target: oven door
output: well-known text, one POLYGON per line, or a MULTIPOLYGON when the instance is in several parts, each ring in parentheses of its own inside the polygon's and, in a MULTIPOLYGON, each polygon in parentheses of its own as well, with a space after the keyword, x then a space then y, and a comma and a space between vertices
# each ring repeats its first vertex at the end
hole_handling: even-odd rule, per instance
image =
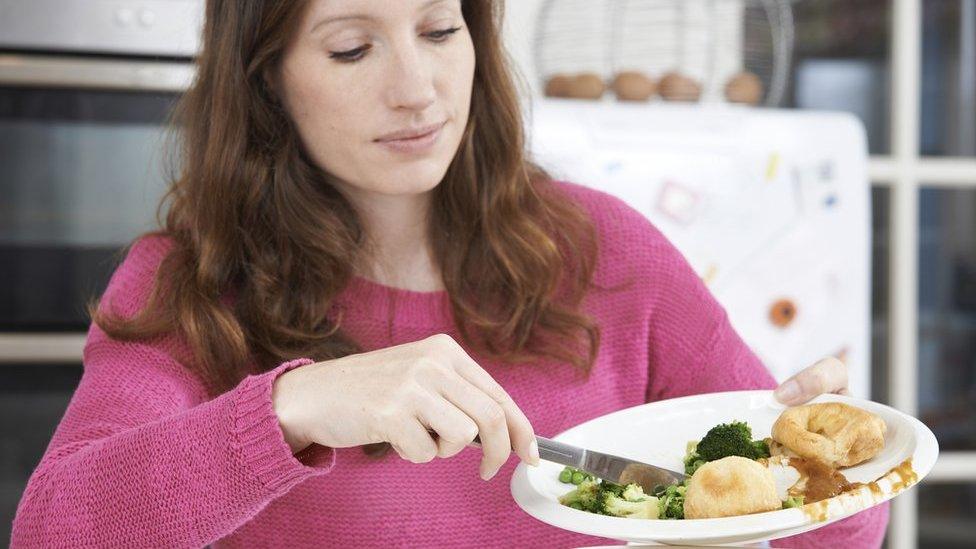
POLYGON ((156 226, 156 209, 166 187, 166 124, 173 104, 194 75, 191 62, 161 62, 83 57, 53 57, 0 54, 0 363, 51 362, 79 362, 88 322, 86 304, 101 293, 121 257, 121 250, 137 235, 156 226))

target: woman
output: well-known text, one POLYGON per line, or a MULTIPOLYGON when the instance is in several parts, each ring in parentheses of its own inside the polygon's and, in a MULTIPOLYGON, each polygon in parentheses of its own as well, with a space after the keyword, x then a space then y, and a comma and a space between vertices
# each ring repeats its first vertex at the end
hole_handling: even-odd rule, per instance
MULTIPOLYGON (((724 312, 678 252, 642 216, 610 196, 551 179, 525 160, 518 104, 499 41, 500 3, 483 0, 316 0, 297 2, 210 0, 197 79, 178 111, 182 142, 181 173, 172 185, 164 229, 137 241, 113 277, 95 313, 85 352, 85 375, 19 506, 13 534, 14 546, 375 546, 582 546, 606 541, 554 529, 521 513, 509 496, 510 452, 531 465, 538 462, 533 433, 548 435, 616 409, 692 393, 775 386, 772 378, 730 326, 724 312), (484 451, 464 448, 478 434, 484 451)), ((878 545, 887 516, 883 508, 777 545, 878 545)), ((846 387, 846 372, 836 360, 816 364, 780 389, 792 403, 846 387)))

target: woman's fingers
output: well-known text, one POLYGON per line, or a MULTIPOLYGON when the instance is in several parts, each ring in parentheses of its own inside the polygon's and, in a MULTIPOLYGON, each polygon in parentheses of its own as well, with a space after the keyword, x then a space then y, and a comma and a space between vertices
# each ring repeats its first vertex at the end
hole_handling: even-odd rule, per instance
POLYGON ((420 411, 420 421, 436 433, 437 456, 443 458, 452 457, 465 448, 478 435, 479 429, 475 421, 455 405, 440 395, 431 395, 432 402, 420 411))
POLYGON ((391 445, 402 458, 415 463, 425 463, 430 461, 437 455, 438 445, 426 428, 415 418, 410 418, 393 429, 390 438, 391 445))
POLYGON ((533 465, 538 465, 539 461, 538 450, 534 431, 528 419, 508 393, 484 370, 472 359, 465 354, 456 366, 459 374, 498 403, 504 412, 510 438, 513 449, 523 462, 533 465))
POLYGON ((827 357, 806 368, 787 380, 777 388, 774 394, 778 401, 788 405, 799 405, 823 393, 831 393, 848 394, 848 372, 845 364, 835 357, 827 357))
POLYGON ((444 381, 442 388, 443 396, 470 417, 477 425, 483 453, 483 457, 480 470, 481 477, 486 480, 490 479, 507 460, 511 452, 511 442, 505 412, 499 403, 461 376, 455 376, 444 381))

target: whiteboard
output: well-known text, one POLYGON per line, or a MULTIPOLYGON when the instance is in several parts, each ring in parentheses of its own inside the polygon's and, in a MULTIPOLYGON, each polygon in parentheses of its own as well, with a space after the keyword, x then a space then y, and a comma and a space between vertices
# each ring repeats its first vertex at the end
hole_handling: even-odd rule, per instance
POLYGON ((534 159, 557 178, 572 181, 616 195, 649 218, 685 256, 729 314, 733 326, 779 381, 826 356, 839 356, 849 367, 852 394, 867 399, 870 387, 870 199, 865 132, 859 120, 848 114, 759 109, 730 105, 633 104, 543 99, 533 102, 528 118, 529 144, 534 159))

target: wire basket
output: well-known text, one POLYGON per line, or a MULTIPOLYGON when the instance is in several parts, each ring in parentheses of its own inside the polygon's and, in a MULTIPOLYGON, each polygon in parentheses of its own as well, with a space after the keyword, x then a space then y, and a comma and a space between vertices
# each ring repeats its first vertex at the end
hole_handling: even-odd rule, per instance
POLYGON ((546 0, 541 5, 533 41, 533 53, 536 72, 546 96, 597 99, 609 95, 621 100, 724 101, 778 106, 782 101, 789 73, 793 42, 793 18, 789 0, 546 0))

